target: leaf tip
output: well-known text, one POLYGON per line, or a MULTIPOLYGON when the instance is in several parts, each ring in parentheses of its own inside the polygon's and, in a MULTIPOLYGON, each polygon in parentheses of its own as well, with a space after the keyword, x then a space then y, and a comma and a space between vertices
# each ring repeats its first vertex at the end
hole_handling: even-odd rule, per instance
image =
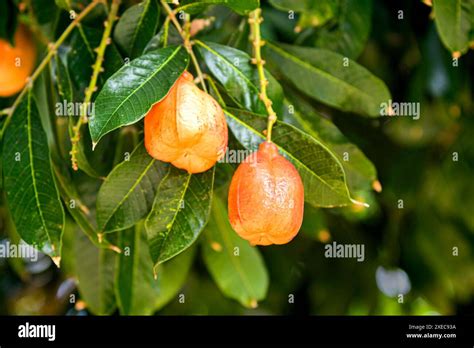
POLYGON ((60 256, 55 256, 51 257, 51 258, 53 262, 56 266, 58 268, 60 268, 60 264, 61 258, 60 256))
POLYGON ((109 245, 109 247, 108 248, 113 251, 119 254, 123 253, 122 252, 122 249, 114 245, 109 245))

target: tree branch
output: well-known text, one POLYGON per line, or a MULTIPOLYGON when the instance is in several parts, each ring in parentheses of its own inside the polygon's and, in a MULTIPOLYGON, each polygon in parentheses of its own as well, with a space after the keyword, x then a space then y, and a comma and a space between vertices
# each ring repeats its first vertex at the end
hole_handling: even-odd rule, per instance
POLYGON ((267 94, 268 81, 265 76, 264 66, 265 62, 262 58, 261 51, 261 47, 266 43, 261 38, 260 25, 263 20, 261 16, 261 9, 259 8, 250 13, 248 21, 250 25, 251 34, 250 38, 252 43, 254 59, 252 57, 252 63, 256 65, 260 82, 260 98, 263 102, 266 108, 268 115, 267 132, 266 130, 267 141, 271 142, 272 128, 278 118, 272 107, 272 103, 267 94))
POLYGON ((71 156, 72 167, 74 170, 78 170, 76 155, 78 151, 77 147, 80 139, 80 131, 83 124, 87 123, 88 117, 86 113, 87 109, 87 104, 91 102, 93 94, 97 89, 97 82, 99 74, 103 71, 102 64, 107 46, 111 43, 110 35, 111 35, 113 25, 117 18, 118 11, 121 0, 113 0, 109 14, 106 22, 104 23, 105 27, 99 47, 96 49, 97 57, 93 67, 93 73, 88 87, 86 88, 84 101, 81 108, 81 114, 79 120, 73 128, 73 136, 71 139, 72 148, 70 152, 71 156))

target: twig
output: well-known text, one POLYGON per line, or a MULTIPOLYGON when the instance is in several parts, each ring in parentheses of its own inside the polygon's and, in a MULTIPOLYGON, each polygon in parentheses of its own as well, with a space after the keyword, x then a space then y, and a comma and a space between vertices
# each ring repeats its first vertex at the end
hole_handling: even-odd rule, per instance
POLYGON ((268 81, 265 76, 264 66, 265 62, 262 58, 261 51, 261 47, 266 43, 261 38, 260 25, 263 20, 261 16, 261 9, 259 8, 250 13, 249 17, 249 21, 251 32, 250 38, 253 46, 253 50, 254 58, 252 58, 252 63, 256 65, 260 82, 260 98, 263 102, 266 108, 268 114, 267 133, 266 131, 267 141, 271 142, 272 128, 278 118, 272 107, 272 103, 267 94, 268 81))
POLYGON ((9 112, 0 133, 0 139, 2 139, 5 131, 8 125, 15 110, 20 103, 22 99, 30 88, 32 87, 33 83, 38 77, 49 63, 53 56, 56 54, 57 50, 66 39, 72 31, 81 21, 85 17, 100 3, 101 3, 105 0, 93 0, 69 25, 55 43, 51 44, 49 47, 48 53, 34 72, 28 79, 26 85, 18 96, 15 100, 12 106, 10 107, 9 112))
POLYGON ((191 57, 192 61, 197 73, 203 89, 207 94, 208 90, 204 81, 203 74, 200 67, 192 48, 193 43, 190 39, 190 28, 189 17, 186 17, 185 29, 182 27, 176 17, 175 10, 174 12, 165 0, 161 0, 161 3, 171 21, 175 26, 183 40, 184 46, 188 52, 191 57))
POLYGON ((118 11, 121 0, 113 0, 109 14, 106 22, 104 23, 105 27, 99 47, 96 49, 97 57, 93 67, 93 73, 88 87, 86 88, 84 101, 81 110, 81 114, 79 120, 73 128, 73 136, 71 139, 72 148, 70 152, 71 156, 72 167, 75 171, 78 170, 77 160, 76 156, 78 151, 77 146, 80 139, 80 132, 82 125, 86 123, 88 119, 88 116, 86 112, 87 108, 87 104, 91 102, 93 94, 97 89, 97 82, 99 74, 103 71, 102 65, 106 49, 111 42, 110 36, 112 31, 113 24, 117 18, 118 11))

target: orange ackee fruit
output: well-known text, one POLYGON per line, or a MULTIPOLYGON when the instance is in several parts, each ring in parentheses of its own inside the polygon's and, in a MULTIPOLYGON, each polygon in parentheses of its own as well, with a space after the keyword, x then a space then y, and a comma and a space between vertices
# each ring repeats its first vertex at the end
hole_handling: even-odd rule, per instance
POLYGON ((273 143, 267 141, 259 145, 258 151, 252 154, 237 168, 230 185, 228 199, 228 211, 230 223, 235 231, 243 238, 249 241, 253 245, 285 244, 292 240, 298 232, 302 224, 304 207, 304 190, 302 181, 297 170, 289 161, 279 154, 277 146, 273 143))
POLYGON ((36 48, 29 31, 24 25, 20 25, 14 35, 14 42, 15 46, 13 47, 6 41, 0 38, 0 97, 8 97, 13 95, 22 90, 26 83, 28 78, 32 72, 36 62, 36 48))
POLYGON ((145 147, 150 155, 159 160, 172 163, 176 167, 186 170, 190 173, 199 173, 210 169, 225 153, 228 139, 227 126, 222 108, 212 97, 201 90, 193 83, 193 77, 189 72, 184 72, 171 89, 166 97, 152 107, 145 117, 145 147))

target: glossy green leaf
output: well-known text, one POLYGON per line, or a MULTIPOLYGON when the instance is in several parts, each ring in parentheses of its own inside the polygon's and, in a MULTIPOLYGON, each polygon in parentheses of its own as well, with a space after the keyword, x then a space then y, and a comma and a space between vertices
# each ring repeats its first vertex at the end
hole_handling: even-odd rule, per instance
POLYGON ((387 103, 390 98, 390 94, 384 83, 359 64, 331 51, 326 50, 281 44, 277 45, 268 43, 264 52, 266 60, 271 64, 271 68, 277 71, 288 80, 299 90, 305 94, 319 101, 344 111, 349 111, 371 116, 381 116, 381 103, 387 103), (349 66, 344 66, 346 61, 349 66))
POLYGON ((95 110, 90 119, 89 128, 93 142, 97 143, 104 135, 113 130, 123 126, 132 124, 142 119, 154 104, 162 100, 167 94, 177 79, 187 67, 189 58, 185 48, 179 47, 169 47, 150 52, 136 59, 125 65, 108 80, 100 92, 95 102, 95 110))
POLYGON ((338 159, 342 165, 346 175, 348 186, 351 192, 369 188, 377 178, 377 171, 372 163, 357 146, 351 143, 347 139, 332 122, 325 118, 320 114, 305 100, 300 96, 293 92, 288 91, 286 96, 290 99, 286 101, 285 113, 282 120, 294 125, 310 135, 324 143, 338 159))
POLYGON ((47 138, 42 126, 37 105, 30 91, 24 98, 13 114, 11 122, 4 135, 3 154, 3 165, 4 187, 7 195, 8 205, 18 233, 28 243, 53 257, 60 257, 61 239, 64 226, 64 212, 53 176, 47 138))
POLYGON ((76 232, 73 246, 74 254, 74 267, 76 274, 78 283, 78 287, 81 299, 85 301, 89 310, 96 315, 110 315, 116 310, 116 302, 114 289, 115 267, 117 253, 107 249, 97 248, 89 239, 85 234, 76 232))
POLYGON ((315 47, 328 49, 355 60, 361 53, 364 48, 370 32, 373 4, 373 0, 341 0, 339 4, 339 10, 336 19, 338 25, 334 28, 325 27, 321 28, 315 41, 315 47))
MULTIPOLYGON (((319 140, 286 123, 277 121, 272 132, 272 140, 279 148, 280 152, 294 164, 302 179, 305 189, 305 200, 314 206, 325 207, 343 206, 352 202, 347 188, 345 174, 341 164, 334 153, 330 151, 328 147, 319 140)), ((258 149, 259 144, 266 139, 262 132, 266 127, 267 118, 242 110, 228 109, 226 113, 228 125, 234 135, 244 147, 252 151, 258 149)))
POLYGON ((120 232, 119 244, 124 252, 118 257, 115 288, 118 306, 122 315, 150 315, 161 308, 174 297, 183 285, 187 277, 188 272, 191 267, 195 252, 195 248, 190 248, 178 256, 158 267, 155 280, 153 269, 153 263, 149 252, 146 234, 142 224, 139 224, 133 229, 120 232))
POLYGON ((123 13, 114 30, 114 39, 122 50, 132 59, 133 59, 141 55, 148 42, 154 35, 158 26, 160 8, 157 3, 157 0, 146 0, 129 8, 123 13))
POLYGON ((259 7, 259 0, 181 0, 179 10, 184 11, 190 13, 195 13, 204 10, 206 6, 213 5, 224 5, 230 8, 236 12, 242 15, 248 14, 250 11, 255 9, 259 7))
POLYGON ((167 165, 150 157, 142 143, 136 147, 130 158, 117 165, 114 169, 108 176, 101 187, 97 197, 97 221, 100 232, 110 232, 128 228, 132 226, 147 214, 152 206, 156 191, 159 183, 166 171, 167 165))
POLYGON ((437 29, 442 42, 451 52, 456 52, 465 53, 468 49, 469 45, 469 41, 474 38, 469 35, 473 35, 474 21, 474 2, 471 0, 434 0, 433 3, 434 16, 437 29))
POLYGON ((196 240, 206 224, 210 213, 215 169, 213 168, 203 173, 197 174, 189 174, 170 165, 168 172, 159 185, 153 207, 145 222, 151 256, 155 266, 174 257, 192 245, 196 240))
MULTIPOLYGON (((207 66, 214 76, 224 87, 229 95, 236 103, 241 108, 261 114, 267 114, 265 106, 259 96, 259 78, 255 66, 251 64, 251 58, 247 53, 234 48, 210 42, 204 42, 197 40, 196 45, 204 60, 207 66)), ((273 101, 275 109, 281 108, 283 96, 282 88, 269 72, 265 72, 269 81, 268 96, 273 101)))
POLYGON ((257 306, 257 301, 263 300, 267 293, 269 282, 268 274, 262 258, 257 248, 252 246, 246 241, 239 237, 233 230, 229 222, 226 208, 223 201, 219 197, 214 196, 213 201, 211 218, 205 229, 203 245, 203 258, 208 270, 221 291, 225 295, 238 301, 244 306, 253 308, 257 306))

